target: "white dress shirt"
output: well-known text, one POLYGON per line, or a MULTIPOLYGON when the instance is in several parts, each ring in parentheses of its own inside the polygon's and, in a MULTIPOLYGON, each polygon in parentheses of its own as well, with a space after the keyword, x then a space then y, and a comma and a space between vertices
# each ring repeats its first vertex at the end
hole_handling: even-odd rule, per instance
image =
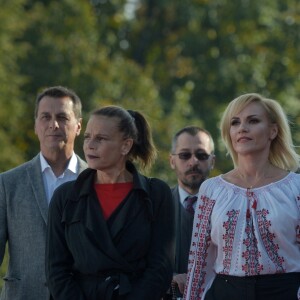
POLYGON ((62 184, 66 182, 71 181, 76 179, 78 174, 78 160, 74 152, 73 152, 72 156, 66 169, 60 176, 56 177, 56 176, 53 172, 50 166, 42 154, 43 153, 40 153, 40 157, 41 167, 46 196, 48 203, 49 204, 55 189, 62 184))
MULTIPOLYGON (((187 197, 197 196, 197 194, 193 195, 191 195, 188 193, 183 189, 179 186, 178 187, 179 195, 181 204, 186 208, 186 203, 184 203, 184 202, 187 197)), ((195 210, 196 205, 196 201, 193 205, 193 206, 195 210)))

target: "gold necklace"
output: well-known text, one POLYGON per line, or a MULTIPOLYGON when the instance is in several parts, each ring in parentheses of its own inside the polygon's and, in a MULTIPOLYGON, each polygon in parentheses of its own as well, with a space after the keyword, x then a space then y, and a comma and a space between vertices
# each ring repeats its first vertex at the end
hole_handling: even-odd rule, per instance
POLYGON ((251 218, 251 214, 250 205, 252 209, 256 210, 257 206, 257 202, 258 200, 255 194, 252 189, 256 187, 259 182, 261 181, 261 184, 258 186, 262 186, 264 185, 264 181, 266 178, 270 178, 273 176, 268 176, 267 174, 269 173, 270 167, 271 166, 269 166, 265 168, 265 171, 262 176, 260 176, 250 185, 248 185, 248 183, 244 178, 239 169, 236 169, 238 176, 243 183, 243 186, 246 186, 246 196, 248 200, 248 207, 246 211, 246 218, 249 219, 251 218))
POLYGON ((264 186, 264 181, 262 181, 268 178, 272 178, 274 176, 269 176, 267 175, 269 172, 270 167, 268 167, 264 173, 263 174, 263 175, 258 177, 253 183, 249 185, 247 180, 245 180, 244 176, 242 174, 239 170, 240 169, 236 169, 238 179, 239 177, 242 182, 242 185, 248 189, 246 190, 250 190, 256 187, 257 187, 257 184, 262 180, 261 185, 258 186, 264 186))

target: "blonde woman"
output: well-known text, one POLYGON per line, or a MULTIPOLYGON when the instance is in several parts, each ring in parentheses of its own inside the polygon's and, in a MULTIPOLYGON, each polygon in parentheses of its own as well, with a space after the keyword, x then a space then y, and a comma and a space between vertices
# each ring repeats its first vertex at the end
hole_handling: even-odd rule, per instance
POLYGON ((195 215, 189 261, 188 275, 184 299, 189 300, 238 300, 242 299, 253 300, 299 300, 300 271, 300 174, 295 173, 299 166, 299 156, 295 151, 287 118, 281 106, 275 100, 267 99, 258 94, 253 93, 242 95, 230 102, 221 119, 221 132, 223 140, 234 163, 234 169, 225 174, 207 180, 201 185, 195 215))

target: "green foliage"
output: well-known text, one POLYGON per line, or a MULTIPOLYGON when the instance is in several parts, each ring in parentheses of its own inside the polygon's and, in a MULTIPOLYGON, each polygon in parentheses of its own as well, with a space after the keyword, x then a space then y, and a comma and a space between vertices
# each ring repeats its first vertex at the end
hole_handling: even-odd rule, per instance
MULTIPOLYGON (((59 84, 65 85, 77 91, 83 101, 85 120, 89 111, 100 105, 108 103, 119 104, 127 108, 139 109, 148 115, 153 128, 154 137, 160 152, 158 163, 152 170, 166 180, 174 181, 168 165, 168 150, 172 134, 182 126, 194 123, 205 127, 211 131, 217 143, 217 171, 221 172, 231 167, 230 160, 224 159, 225 151, 219 138, 218 123, 222 112, 229 100, 244 92, 258 92, 279 100, 287 110, 293 122, 295 144, 299 144, 299 95, 300 91, 299 70, 300 59, 299 48, 299 3, 294 0, 242 1, 234 0, 230 2, 223 0, 157 1, 103 1, 99 0, 85 1, 66 0, 58 1, 2 0, 0 31, 0 56, 4 58, 0 62, 0 102, 3 108, 0 113, 1 120, 0 141, 3 147, 0 165, 2 171, 31 158, 38 150, 38 144, 33 129, 33 108, 36 95, 43 87, 59 84)), ((80 139, 76 150, 82 154, 80 139)))
MULTIPOLYGON (((39 149, 33 129, 33 108, 36 95, 43 87, 59 84, 73 88, 83 100, 85 118, 90 110, 106 103, 119 104, 127 108, 140 109, 148 115, 153 124, 153 134, 160 152, 158 166, 153 169, 154 174, 158 172, 163 179, 172 180, 168 164, 168 149, 172 134, 182 126, 193 123, 203 126, 211 131, 217 143, 217 169, 221 172, 231 167, 230 161, 222 158, 225 154, 219 135, 218 124, 221 114, 228 101, 245 92, 258 92, 279 100, 289 112, 293 125, 295 144, 299 144, 299 75, 300 56, 299 51, 299 4, 296 0, 240 1, 234 0, 230 2, 223 0, 157 1, 84 1, 66 0, 58 1, 2 0, 0 32, 0 54, 2 58, 0 65, 1 92, 0 101, 3 108, 0 113, 1 120, 0 141, 3 147, 0 165, 2 171, 32 157, 39 149)), ((80 139, 76 150, 82 154, 80 139)))
MULTIPOLYGON (((167 112, 170 107, 174 107, 177 89, 183 88, 189 81, 194 87, 190 99, 194 115, 205 127, 211 131, 217 142, 217 168, 224 171, 232 167, 230 160, 224 159, 225 151, 219 138, 219 132, 218 125, 221 114, 228 102, 240 94, 248 92, 257 92, 280 101, 294 117, 299 115, 299 28, 300 21, 299 16, 300 5, 297 1, 240 1, 236 0, 232 1, 221 0, 217 1, 193 0, 187 1, 142 1, 137 11, 137 17, 128 36, 132 46, 128 54, 142 64, 154 66, 152 76, 159 88, 163 106, 167 112), (294 98, 298 104, 293 110, 288 104, 294 98)), ((299 140, 295 134, 296 143, 299 144, 299 140)))
POLYGON ((20 88, 21 84, 25 81, 25 76, 20 73, 17 61, 26 51, 25 44, 19 41, 22 35, 25 18, 24 12, 22 8, 22 0, 14 0, 12 1, 0 1, 1 6, 0 15, 0 67, 0 107, 1 105, 0 116, 1 123, 0 130, 0 143, 2 146, 0 160, 0 172, 21 163, 25 158, 23 152, 28 146, 24 141, 24 135, 26 135, 26 131, 24 131, 22 117, 24 105, 20 88))

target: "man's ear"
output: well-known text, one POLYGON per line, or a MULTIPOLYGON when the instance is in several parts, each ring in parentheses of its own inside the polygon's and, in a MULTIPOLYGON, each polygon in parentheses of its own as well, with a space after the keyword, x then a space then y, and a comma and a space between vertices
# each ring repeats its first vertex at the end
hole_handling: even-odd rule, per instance
POLYGON ((79 136, 82 128, 82 118, 79 118, 77 124, 77 130, 76 135, 79 136))
POLYGON ((175 167, 174 156, 170 154, 169 157, 169 162, 172 170, 173 169, 174 171, 175 167))
POLYGON ((214 154, 212 154, 212 157, 210 170, 214 169, 215 163, 215 158, 216 158, 214 154))

